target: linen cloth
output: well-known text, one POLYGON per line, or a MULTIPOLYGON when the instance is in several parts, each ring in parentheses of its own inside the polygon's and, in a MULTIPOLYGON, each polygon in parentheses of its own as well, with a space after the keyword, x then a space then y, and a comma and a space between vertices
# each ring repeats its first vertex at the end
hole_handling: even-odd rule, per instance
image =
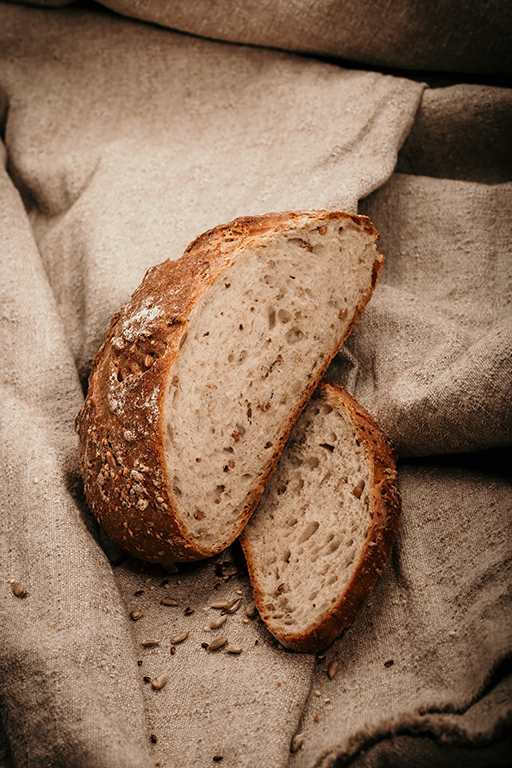
MULTIPOLYGON (((288 54, 205 41, 87 9, 48 11, 1 5, 0 82, 5 126, 6 170, 2 177, 2 340, 1 625, 2 629, 0 766, 203 766, 220 757, 225 766, 263 766, 506 765, 510 718, 510 599, 511 483, 498 473, 432 466, 426 460, 400 465, 403 523, 390 562, 363 612, 321 660, 281 650, 258 619, 243 624, 240 611, 221 630, 244 649, 240 656, 205 652, 200 643, 212 641, 210 602, 241 593, 244 606, 252 595, 236 546, 222 557, 243 569, 224 579, 222 564, 208 562, 169 574, 130 558, 111 569, 117 550, 96 527, 83 500, 73 424, 90 366, 114 312, 127 300, 150 265, 180 255, 196 234, 236 216, 290 208, 338 208, 368 212, 381 232, 386 265, 374 296, 330 372, 369 407, 405 457, 509 446, 510 440, 510 347, 505 340, 510 316, 510 177, 492 161, 466 177, 443 162, 435 116, 453 104, 470 104, 465 133, 473 138, 478 104, 488 103, 488 123, 498 127, 512 100, 499 89, 424 92, 424 85, 406 79, 344 69, 288 54), (143 679, 168 673, 168 684, 157 692, 143 679), (290 754, 290 741, 297 731, 304 734, 303 748, 290 754), (191 634, 171 652, 171 637, 186 628, 191 634), (24 582, 26 598, 13 596, 10 579, 24 582), (324 669, 337 658, 339 673, 330 680, 324 669), (169 594, 180 599, 178 608, 160 605, 169 594), (145 615, 135 623, 128 616, 134 607, 145 615), (144 649, 142 641, 157 638, 161 645, 144 649)), ((443 121, 448 135, 456 111, 443 121)))
MULTIPOLYGON (((465 1, 463 5, 457 0, 361 0, 356 4, 351 0, 261 0, 257 3, 246 0, 226 0, 222 2, 177 0, 166 2, 159 0, 99 0, 103 5, 121 14, 204 37, 313 54, 322 54, 371 65, 405 69, 463 73, 500 73, 512 71, 512 54, 510 44, 512 33, 512 8, 508 0, 465 1)), ((63 6, 72 4, 73 0, 23 0, 31 4, 46 6, 63 6)))

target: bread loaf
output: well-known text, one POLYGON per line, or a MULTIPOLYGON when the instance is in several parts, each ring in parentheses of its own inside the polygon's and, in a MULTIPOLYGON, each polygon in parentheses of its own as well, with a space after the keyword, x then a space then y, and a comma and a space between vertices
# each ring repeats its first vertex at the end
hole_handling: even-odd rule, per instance
POLYGON ((345 389, 323 380, 292 429, 287 445, 254 514, 242 533, 241 542, 245 553, 257 608, 268 628, 283 645, 293 650, 313 653, 325 648, 352 622, 370 593, 389 556, 399 526, 400 504, 393 453, 385 437, 371 417, 345 389))
POLYGON ((86 403, 76 419, 86 499, 104 531, 123 549, 137 557, 162 564, 205 558, 223 550, 238 536, 256 506, 296 418, 370 298, 383 264, 373 242, 380 237, 367 218, 338 212, 315 211, 242 218, 209 231, 194 241, 181 259, 152 267, 126 307, 113 316, 105 342, 93 362, 86 403))

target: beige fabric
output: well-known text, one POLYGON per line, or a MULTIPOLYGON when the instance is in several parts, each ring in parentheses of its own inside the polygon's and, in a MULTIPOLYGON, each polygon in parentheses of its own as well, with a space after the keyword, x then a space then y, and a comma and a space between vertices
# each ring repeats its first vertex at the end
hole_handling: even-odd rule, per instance
MULTIPOLYGON (((512 29, 511 4, 505 0, 495 0, 464 2, 463 6, 456 0, 445 0, 441 3, 433 3, 422 0, 395 0, 391 3, 377 0, 260 0, 256 3, 245 0, 224 0, 220 2, 205 0, 100 0, 103 5, 121 14, 204 37, 315 54, 334 56, 371 65, 448 72, 475 72, 496 73, 512 71, 510 40, 512 29)), ((21 0, 35 5, 68 4, 70 0, 21 0)))
MULTIPOLYGON (((493 420, 494 432, 480 431, 478 409, 468 414, 473 437, 455 423, 453 438, 427 400, 395 398, 388 407, 381 396, 409 370, 424 375, 422 351, 432 357, 433 405, 446 407, 444 385, 464 424, 467 406, 456 398, 484 384, 485 350, 497 350, 498 324, 506 319, 506 289, 473 267, 497 259, 503 274, 506 218, 495 227, 488 202, 505 207, 508 188, 395 175, 390 179, 401 144, 411 128, 423 87, 407 80, 345 70, 285 54, 212 43, 91 11, 52 11, 0 5, 0 91, 6 114, 5 140, 8 172, 2 175, 0 320, 1 399, 0 674, 1 697, 0 760, 1 768, 52 766, 206 766, 222 755, 222 766, 363 766, 407 765, 409 750, 421 768, 435 764, 436 756, 461 767, 469 749, 479 768, 504 755, 502 741, 510 720, 510 677, 505 662, 511 647, 509 583, 511 484, 485 472, 402 465, 399 475, 404 501, 403 523, 391 561, 364 611, 318 665, 313 657, 279 650, 258 619, 243 623, 243 607, 218 631, 207 630, 215 609, 205 610, 213 600, 251 595, 245 572, 224 580, 216 565, 203 563, 170 576, 166 590, 163 571, 128 559, 112 571, 99 545, 111 559, 116 551, 91 521, 81 493, 73 419, 82 401, 80 388, 112 314, 127 299, 149 265, 180 254, 195 234, 237 215, 291 207, 342 207, 354 210, 360 197, 382 227, 387 276, 354 332, 353 342, 333 370, 359 390, 410 454, 448 450, 504 444, 509 438, 487 395, 481 403, 493 420), (475 247, 464 285, 469 304, 446 299, 453 287, 452 260, 461 259, 454 219, 469 224, 478 200, 487 211, 464 235, 475 247), (450 374, 477 346, 481 353, 472 386, 455 387, 450 374), (222 633, 244 649, 239 656, 207 651, 200 644, 222 633), (411 306, 409 335, 391 335, 396 310, 411 306), (455 353, 442 356, 445 315, 449 311, 455 353), (398 241, 401 230, 414 245, 414 261, 406 258, 398 241), (296 730, 304 732, 304 747, 291 756, 289 741, 296 730), (160 691, 142 680, 164 673, 170 678, 160 691), (171 637, 185 628, 191 634, 171 654, 171 637), (10 579, 25 583, 27 598, 13 596, 10 579), (323 670, 337 656, 340 670, 331 681, 323 670), (497 301, 483 313, 471 297, 497 301), (178 608, 160 605, 166 594, 180 598, 178 608), (385 350, 368 371, 371 349, 385 350), (160 639, 160 646, 143 649, 142 640, 160 639), (128 615, 136 607, 145 615, 135 623, 128 615), (412 278, 423 263, 422 284, 412 278), (443 211, 448 201, 454 216, 447 220, 443 211), (445 223, 436 230, 428 215, 445 223), (492 242, 486 262, 481 248, 492 242), (395 426, 388 413, 399 408, 395 426), (431 313, 441 317, 432 331, 431 313), (427 206, 419 214, 412 201, 427 206)), ((494 381, 503 409, 508 403, 494 381)))

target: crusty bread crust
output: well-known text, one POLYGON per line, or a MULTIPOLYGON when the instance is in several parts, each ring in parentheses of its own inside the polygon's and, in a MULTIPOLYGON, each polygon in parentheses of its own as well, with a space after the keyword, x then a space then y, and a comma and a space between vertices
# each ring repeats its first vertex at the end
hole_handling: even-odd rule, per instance
MULTIPOLYGON (((104 343, 93 361, 86 401, 75 422, 80 442, 80 461, 87 501, 102 528, 122 549, 139 558, 164 564, 206 558, 218 550, 204 550, 190 539, 185 528, 175 513, 175 502, 166 475, 164 451, 164 404, 174 365, 187 335, 187 328, 191 315, 204 293, 247 249, 260 244, 278 233, 304 224, 310 226, 332 219, 350 219, 376 241, 381 238, 366 217, 337 212, 313 211, 272 213, 262 216, 240 218, 201 235, 189 246, 181 259, 162 263, 149 269, 129 303, 113 317, 104 343)), ((316 385, 368 302, 382 267, 383 259, 376 252, 371 287, 364 292, 345 336, 326 358, 323 368, 310 384, 291 417, 287 430, 277 445, 268 471, 260 478, 246 504, 242 522, 232 538, 236 538, 252 513, 286 441, 289 431, 316 385)))
MULTIPOLYGON (((401 500, 397 484, 396 455, 387 439, 369 413, 342 387, 323 379, 318 388, 331 406, 341 408, 349 414, 358 437, 364 447, 367 458, 373 469, 373 481, 369 509, 372 514, 372 522, 357 566, 349 583, 332 608, 312 629, 302 634, 285 634, 273 624, 271 616, 265 620, 267 627, 285 647, 298 652, 316 653, 326 648, 341 634, 342 630, 352 623, 371 593, 378 578, 381 574, 392 549, 398 531, 401 509, 401 500)), ((265 607, 269 597, 262 589, 258 578, 259 566, 252 560, 251 551, 242 532, 240 539, 244 550, 257 608, 262 616, 268 613, 265 607)))

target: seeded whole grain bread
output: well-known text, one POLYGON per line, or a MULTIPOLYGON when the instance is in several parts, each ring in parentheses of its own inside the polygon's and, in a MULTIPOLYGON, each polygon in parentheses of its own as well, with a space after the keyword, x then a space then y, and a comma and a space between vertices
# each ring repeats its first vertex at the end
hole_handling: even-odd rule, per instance
POLYGON ((371 592, 389 556, 398 530, 401 504, 397 487, 394 455, 388 441, 372 418, 344 388, 323 379, 294 426, 281 457, 256 510, 241 536, 257 608, 268 628, 283 645, 293 650, 314 653, 325 648, 353 621, 371 592))
POLYGON ((113 317, 105 342, 94 359, 86 401, 76 420, 86 498, 101 527, 121 548, 139 558, 165 565, 209 557, 227 547, 241 532, 257 504, 289 434, 290 429, 372 294, 384 260, 374 245, 379 236, 367 218, 340 212, 317 211, 278 213, 242 218, 203 234, 190 245, 181 259, 165 262, 150 269, 127 305, 113 317))

